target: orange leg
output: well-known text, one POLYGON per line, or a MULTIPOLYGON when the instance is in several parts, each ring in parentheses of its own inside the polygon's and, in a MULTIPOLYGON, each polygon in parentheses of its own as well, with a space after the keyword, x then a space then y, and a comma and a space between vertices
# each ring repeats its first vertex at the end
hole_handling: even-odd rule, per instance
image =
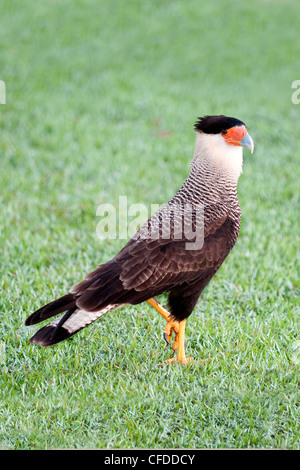
POLYGON ((150 299, 146 301, 161 314, 167 322, 169 321, 170 317, 170 313, 159 304, 155 299, 151 298, 150 299))
POLYGON ((177 357, 173 357, 167 361, 171 363, 176 362, 178 362, 183 364, 187 364, 193 360, 194 359, 190 357, 186 357, 185 350, 185 329, 186 319, 184 320, 179 322, 178 344, 178 350, 177 357))
POLYGON ((161 306, 155 299, 152 298, 146 301, 161 314, 168 323, 164 329, 164 333, 167 343, 170 343, 173 331, 175 334, 175 339, 172 348, 174 352, 178 349, 177 357, 173 357, 166 362, 172 363, 176 361, 180 363, 187 364, 193 359, 186 357, 185 351, 185 326, 186 320, 179 322, 175 320, 172 320, 170 313, 161 306))

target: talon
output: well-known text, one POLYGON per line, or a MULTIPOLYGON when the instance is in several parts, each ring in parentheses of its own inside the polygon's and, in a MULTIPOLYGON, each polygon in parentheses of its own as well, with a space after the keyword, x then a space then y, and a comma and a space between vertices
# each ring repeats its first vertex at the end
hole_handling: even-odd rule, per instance
POLYGON ((164 339, 167 344, 168 346, 170 342, 170 341, 168 336, 164 331, 163 335, 164 339))
POLYGON ((164 329, 164 336, 167 343, 168 344, 170 343, 172 336, 173 332, 175 333, 175 337, 174 342, 172 346, 173 351, 174 350, 178 349, 178 344, 179 324, 177 321, 169 320, 167 323, 166 327, 164 329))
POLYGON ((170 357, 167 361, 168 362, 174 361, 173 360, 173 359, 175 355, 175 351, 174 349, 170 357))

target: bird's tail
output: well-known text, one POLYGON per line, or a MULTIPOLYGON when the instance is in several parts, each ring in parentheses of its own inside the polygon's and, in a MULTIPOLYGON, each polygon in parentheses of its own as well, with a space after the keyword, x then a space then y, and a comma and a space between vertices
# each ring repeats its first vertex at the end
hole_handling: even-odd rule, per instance
POLYGON ((80 283, 73 287, 69 293, 49 303, 30 315, 25 322, 25 326, 33 325, 61 313, 65 312, 62 316, 52 321, 37 332, 29 341, 34 344, 39 344, 43 346, 49 346, 64 340, 73 335, 108 312, 120 307, 126 303, 123 301, 122 296, 124 290, 121 282, 119 279, 119 265, 111 261, 103 265, 99 266, 96 270, 86 276, 80 283))
POLYGON ((30 343, 34 344, 38 344, 45 347, 58 343, 70 337, 96 320, 106 313, 117 308, 121 307, 121 305, 112 305, 110 304, 96 312, 89 312, 76 307, 72 307, 65 312, 62 316, 52 321, 41 329, 30 339, 30 343))
POLYGON ((26 326, 30 326, 36 324, 65 311, 75 307, 75 295, 69 293, 45 305, 33 313, 26 319, 25 324, 26 326))

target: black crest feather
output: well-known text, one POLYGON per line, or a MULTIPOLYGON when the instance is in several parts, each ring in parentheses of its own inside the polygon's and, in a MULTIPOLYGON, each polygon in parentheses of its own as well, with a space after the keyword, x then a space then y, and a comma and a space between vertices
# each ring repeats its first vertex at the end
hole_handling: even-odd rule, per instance
POLYGON ((194 127, 196 131, 200 131, 207 134, 218 134, 234 126, 238 126, 245 125, 242 121, 233 117, 229 117, 222 115, 216 115, 214 116, 206 116, 199 118, 194 127))

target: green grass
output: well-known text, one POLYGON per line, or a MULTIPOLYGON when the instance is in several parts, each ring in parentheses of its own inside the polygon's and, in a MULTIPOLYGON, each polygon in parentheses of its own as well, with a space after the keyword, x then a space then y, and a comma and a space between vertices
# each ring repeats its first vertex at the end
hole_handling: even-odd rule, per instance
POLYGON ((6 105, 0 105, 1 244, 0 417, 0 446, 13 449, 80 448, 300 448, 299 383, 299 273, 297 261, 299 250, 299 129, 300 107, 291 103, 291 82, 299 78, 298 1, 147 1, 2 1, 0 24, 0 79, 6 81, 6 105), (194 148, 193 124, 198 115, 216 113, 230 114, 245 121, 257 147, 253 156, 245 152, 244 172, 239 183, 239 197, 242 210, 242 227, 237 245, 203 295, 187 325, 188 353, 198 359, 194 367, 171 366, 164 363, 169 354, 162 337, 163 321, 148 304, 121 310, 104 318, 67 341, 47 350, 29 345, 28 340, 35 329, 24 328, 24 319, 36 308, 67 291, 84 273, 112 257, 125 243, 119 239, 100 243, 96 236, 96 207, 103 202, 117 204, 119 195, 127 195, 129 203, 162 203, 172 196, 187 175, 194 148))

